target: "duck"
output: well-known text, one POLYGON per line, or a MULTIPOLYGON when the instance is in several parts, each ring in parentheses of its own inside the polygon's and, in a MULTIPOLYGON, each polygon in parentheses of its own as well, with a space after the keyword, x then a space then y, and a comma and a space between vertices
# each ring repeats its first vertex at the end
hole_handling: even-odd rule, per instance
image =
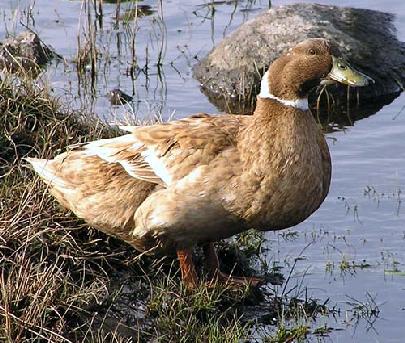
POLYGON ((286 229, 303 221, 319 208, 327 195, 331 180, 331 158, 325 138, 308 107, 308 93, 313 86, 338 82, 360 87, 368 84, 370 79, 333 54, 333 44, 322 38, 310 38, 298 44, 273 61, 263 76, 253 115, 211 115, 203 113, 179 120, 145 126, 125 126, 120 128, 127 133, 115 138, 96 140, 58 155, 52 159, 26 158, 35 171, 42 178, 57 201, 91 226, 107 234, 117 237, 142 252, 151 253, 158 251, 177 253, 183 284, 190 289, 197 288, 199 281, 193 259, 193 248, 198 244, 203 244, 209 277, 213 280, 253 286, 260 284, 261 278, 228 275, 221 272, 214 243, 252 228, 261 231, 272 231, 286 229))

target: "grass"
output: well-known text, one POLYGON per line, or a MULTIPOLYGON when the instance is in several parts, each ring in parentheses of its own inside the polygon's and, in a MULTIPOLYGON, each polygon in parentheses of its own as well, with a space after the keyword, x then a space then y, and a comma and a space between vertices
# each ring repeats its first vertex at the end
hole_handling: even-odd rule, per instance
POLYGON ((7 77, 0 81, 0 129, 0 159, 2 163, 0 174, 3 174, 25 155, 33 156, 50 157, 63 150, 66 146, 101 137, 109 137, 116 135, 118 131, 107 126, 97 119, 78 113, 70 111, 57 100, 49 96, 49 92, 44 85, 38 85, 27 79, 14 79, 7 77))
POLYGON ((48 90, 36 86, 31 82, 5 78, 0 85, 0 140, 1 144, 0 213, 0 267, 1 271, 0 340, 15 342, 34 340, 40 337, 57 342, 67 340, 65 333, 71 331, 70 322, 83 312, 91 302, 103 298, 108 280, 110 271, 125 263, 125 251, 117 241, 110 244, 110 238, 102 236, 96 231, 87 229, 84 223, 59 207, 48 194, 44 186, 22 162, 22 157, 27 155, 49 157, 60 151, 68 144, 77 143, 93 138, 112 136, 115 132, 97 120, 64 110, 57 100, 49 96, 48 90))
POLYGON ((309 330, 307 326, 301 325, 296 327, 291 328, 287 328, 283 326, 279 327, 276 332, 272 335, 265 338, 264 341, 266 343, 278 343, 299 342, 303 342, 307 336, 309 332, 309 330))
POLYGON ((211 288, 203 285, 195 292, 190 293, 178 284, 177 280, 165 277, 154 289, 148 304, 148 311, 155 319, 154 323, 156 327, 148 329, 151 334, 159 337, 159 341, 166 342, 200 342, 203 336, 209 342, 237 342, 249 336, 249 323, 243 321, 242 310, 238 311, 238 305, 242 306, 249 297, 250 292, 248 288, 236 290, 215 285, 211 288))

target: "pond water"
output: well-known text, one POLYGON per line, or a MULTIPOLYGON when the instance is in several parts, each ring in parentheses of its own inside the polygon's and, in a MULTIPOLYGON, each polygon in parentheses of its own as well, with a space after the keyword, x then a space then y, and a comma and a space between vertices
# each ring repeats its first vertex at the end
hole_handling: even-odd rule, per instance
MULTIPOLYGON (((355 122, 353 126, 327 135, 333 162, 333 175, 330 193, 321 208, 305 222, 283 233, 267 233, 270 250, 267 255, 270 262, 280 261, 280 266, 301 256, 292 274, 291 289, 298 281, 306 289, 309 295, 338 306, 342 311, 334 318, 320 318, 315 326, 326 325, 337 329, 321 340, 328 342, 403 342, 405 330, 405 206, 402 202, 405 183, 405 96, 401 95, 374 115, 355 122)), ((57 94, 77 108, 90 109, 102 118, 112 122, 134 116, 141 119, 152 115, 179 118, 195 112, 219 112, 200 91, 198 82, 192 78, 191 67, 228 33, 269 6, 269 1, 223 1, 211 6, 209 1, 200 0, 186 1, 177 0, 158 2, 144 0, 141 5, 151 5, 152 14, 117 26, 115 22, 116 8, 114 4, 104 4, 103 29, 98 29, 97 42, 102 57, 98 63, 98 73, 94 89, 90 87, 89 72, 79 79, 74 62, 77 49, 77 35, 87 29, 82 1, 20 1, 0 0, 0 39, 7 33, 22 30, 19 18, 25 18, 31 6, 31 19, 22 21, 37 32, 43 41, 50 45, 66 59, 65 63, 53 63, 44 76, 57 94), (111 106, 106 93, 117 87, 134 97, 134 101, 124 106, 111 106), (128 72, 134 56, 137 60, 136 77, 131 77, 128 72), (134 37, 135 53, 130 47, 134 37)), ((401 0, 373 1, 365 0, 318 1, 318 3, 366 8, 397 13, 395 22, 400 40, 405 41, 405 2, 401 0)), ((121 15, 134 4, 122 2, 121 15)), ((286 4, 294 1, 272 1, 272 5, 286 4)))

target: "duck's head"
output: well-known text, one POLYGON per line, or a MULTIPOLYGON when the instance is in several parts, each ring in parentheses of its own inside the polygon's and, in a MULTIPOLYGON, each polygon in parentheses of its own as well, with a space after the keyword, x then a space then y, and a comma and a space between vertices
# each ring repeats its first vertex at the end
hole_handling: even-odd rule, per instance
POLYGON ((304 110, 308 108, 308 104, 307 100, 309 91, 314 87, 320 84, 326 84, 338 82, 355 87, 365 86, 374 81, 367 76, 351 67, 344 59, 333 55, 333 49, 328 40, 320 38, 311 38, 300 43, 283 55, 278 58, 272 63, 262 79, 261 86, 260 98, 271 98, 280 101, 286 105, 296 107, 304 110))

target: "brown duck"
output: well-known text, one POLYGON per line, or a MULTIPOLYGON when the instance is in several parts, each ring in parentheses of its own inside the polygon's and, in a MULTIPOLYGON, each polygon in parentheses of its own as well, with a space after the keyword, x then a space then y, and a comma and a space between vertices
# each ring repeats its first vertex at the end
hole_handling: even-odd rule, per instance
POLYGON ((284 229, 300 223, 319 207, 328 193, 331 176, 331 161, 327 144, 308 108, 307 96, 310 89, 321 82, 329 83, 335 80, 355 86, 365 86, 370 79, 332 56, 330 44, 325 39, 307 39, 274 61, 263 77, 255 111, 252 116, 225 115, 219 116, 202 115, 157 125, 123 127, 130 133, 119 137, 90 142, 81 149, 63 153, 51 160, 28 158, 29 162, 49 186, 52 193, 61 204, 99 230, 122 239, 142 252, 154 248, 175 249, 179 258, 183 281, 189 289, 196 286, 197 278, 192 259, 192 247, 198 243, 207 243, 205 251, 212 278, 240 283, 257 283, 259 279, 231 277, 220 272, 213 242, 226 238, 251 228, 263 231, 284 229))

